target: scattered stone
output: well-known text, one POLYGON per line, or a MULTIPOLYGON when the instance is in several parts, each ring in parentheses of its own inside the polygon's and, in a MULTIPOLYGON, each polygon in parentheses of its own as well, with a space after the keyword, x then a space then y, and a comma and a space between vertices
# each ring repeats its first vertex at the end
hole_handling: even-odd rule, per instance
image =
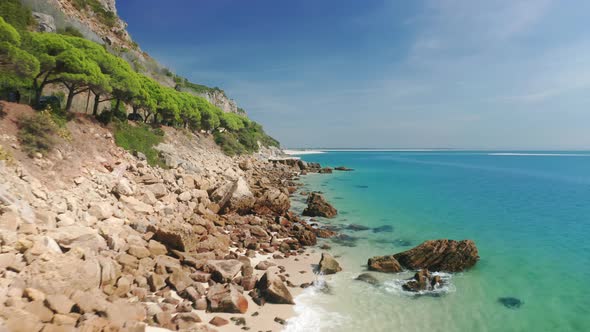
POLYGON ((221 317, 217 316, 215 316, 209 321, 209 325, 210 324, 217 327, 223 326, 229 324, 229 321, 221 317))
POLYGON ((259 293, 266 301, 270 303, 283 304, 294 304, 293 298, 291 294, 288 289, 283 282, 277 275, 273 274, 268 270, 261 278, 258 282, 256 286, 259 293))
POLYGON ((248 308, 248 301, 234 285, 230 284, 222 285, 224 284, 217 284, 210 287, 207 293, 207 299, 209 303, 209 310, 212 312, 241 313, 245 313, 248 308))
POLYGON ((342 271, 342 269, 339 264, 330 254, 326 253, 322 253, 320 262, 319 263, 319 273, 325 275, 334 274, 338 272, 342 271))
POLYGON ((66 296, 62 294, 57 294, 55 295, 48 295, 45 300, 46 305, 55 312, 61 314, 65 314, 70 313, 75 303, 66 296))

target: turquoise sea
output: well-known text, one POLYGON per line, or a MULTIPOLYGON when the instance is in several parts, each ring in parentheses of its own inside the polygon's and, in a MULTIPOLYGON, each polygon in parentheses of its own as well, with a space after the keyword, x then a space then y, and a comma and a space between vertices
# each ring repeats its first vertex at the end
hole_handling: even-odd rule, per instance
MULTIPOLYGON (((320 241, 332 246, 331 252, 340 262, 345 271, 335 275, 321 278, 326 285, 308 289, 296 299, 297 316, 289 320, 288 331, 590 331, 590 167, 590 152, 459 152, 437 151, 393 152, 333 152, 301 156, 304 160, 334 167, 342 165, 356 169, 352 172, 336 172, 330 175, 312 174, 302 177, 303 191, 320 190, 339 211, 337 218, 318 222, 337 228, 344 235, 339 238, 320 241), (366 260, 371 256, 397 253, 409 249, 426 239, 473 239, 478 246, 481 259, 475 268, 465 272, 444 276, 448 286, 436 294, 414 295, 401 291, 400 280, 413 276, 411 271, 398 274, 375 274, 382 284, 374 286, 353 279, 360 273, 366 272, 366 260), (505 297, 521 300, 520 307, 507 307, 498 300, 505 297), (347 228, 352 224, 367 226, 369 230, 355 231, 347 228)), ((305 196, 297 195, 293 199, 294 210, 301 211, 304 207, 305 196)))

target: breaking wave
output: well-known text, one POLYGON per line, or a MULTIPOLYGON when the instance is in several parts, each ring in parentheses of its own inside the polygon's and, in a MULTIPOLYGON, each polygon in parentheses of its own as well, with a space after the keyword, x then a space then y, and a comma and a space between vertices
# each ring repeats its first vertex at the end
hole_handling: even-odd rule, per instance
POLYGON ((347 318, 339 313, 327 311, 323 306, 322 295, 326 295, 323 291, 326 287, 326 281, 322 276, 318 276, 313 286, 309 287, 301 294, 294 299, 296 304, 294 308, 296 315, 288 320, 284 330, 286 332, 296 332, 319 331, 325 328, 332 328, 344 325, 347 318))
POLYGON ((443 286, 438 286, 431 290, 425 290, 417 292, 411 292, 403 290, 402 285, 406 283, 409 279, 398 279, 384 282, 383 285, 384 289, 389 293, 402 296, 409 296, 413 297, 418 296, 434 296, 432 297, 442 296, 446 294, 455 292, 456 288, 452 282, 452 274, 441 272, 431 272, 431 276, 440 276, 443 282, 443 286))

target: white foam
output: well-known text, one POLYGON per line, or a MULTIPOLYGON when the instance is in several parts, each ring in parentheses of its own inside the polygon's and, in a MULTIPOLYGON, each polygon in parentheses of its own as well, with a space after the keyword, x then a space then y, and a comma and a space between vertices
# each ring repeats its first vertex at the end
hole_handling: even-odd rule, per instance
POLYGON ((325 153, 324 151, 316 150, 290 150, 286 149, 288 150, 283 150, 284 153, 288 155, 306 155, 317 154, 321 154, 325 153))
POLYGON ((418 296, 429 295, 434 296, 448 294, 456 291, 455 285, 451 281, 452 275, 448 273, 438 272, 432 272, 431 275, 434 276, 440 276, 443 282, 443 286, 438 286, 431 290, 425 290, 417 292, 412 292, 404 291, 402 287, 408 280, 406 279, 397 279, 385 282, 384 283, 384 289, 388 292, 396 295, 405 296, 418 296))
POLYGON ((498 153, 488 153, 488 155, 493 156, 547 156, 564 157, 562 156, 569 157, 590 157, 590 154, 570 153, 515 153, 502 152, 498 153))
POLYGON ((326 328, 334 328, 340 326, 345 326, 347 318, 339 313, 328 311, 321 306, 322 302, 320 298, 323 294, 321 290, 326 282, 322 276, 318 276, 313 286, 307 288, 305 291, 295 298, 295 305, 294 310, 296 315, 288 320, 284 330, 286 332, 296 332, 319 331, 326 328))

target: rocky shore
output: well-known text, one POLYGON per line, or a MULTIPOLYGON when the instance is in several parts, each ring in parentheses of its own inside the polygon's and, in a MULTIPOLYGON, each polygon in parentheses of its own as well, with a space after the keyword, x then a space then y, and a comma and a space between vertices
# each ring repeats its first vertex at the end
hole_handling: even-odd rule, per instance
MULTIPOLYGON (((166 142, 157 147, 167 164, 167 169, 150 167, 140 154, 138 158, 117 147, 109 130, 83 118, 67 124, 76 140, 61 143, 51 154, 31 159, 21 151, 9 115, 1 122, 0 148, 12 157, 0 159, 0 331, 146 331, 158 328, 189 331, 234 330, 280 330, 291 311, 294 296, 314 280, 312 267, 320 261, 319 253, 306 251, 304 247, 314 245, 318 236, 329 236, 334 234, 312 226, 290 211, 290 196, 298 188, 294 178, 307 172, 327 172, 319 166, 291 159, 268 158, 278 151, 265 151, 253 156, 230 158, 222 154, 211 139, 166 128, 166 142)), ((323 257, 329 272, 341 269, 328 257, 323 257)))

